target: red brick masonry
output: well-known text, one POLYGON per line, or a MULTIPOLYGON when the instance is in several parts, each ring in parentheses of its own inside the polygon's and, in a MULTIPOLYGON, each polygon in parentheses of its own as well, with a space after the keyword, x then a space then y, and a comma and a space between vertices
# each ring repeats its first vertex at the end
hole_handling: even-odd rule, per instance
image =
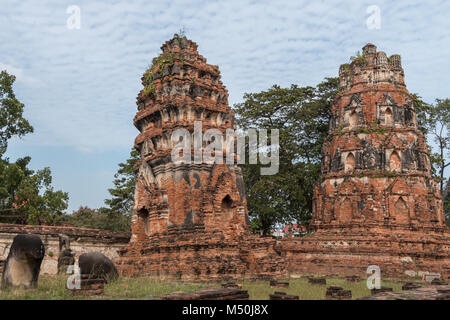
POLYGON ((399 55, 393 55, 388 59, 384 52, 377 52, 375 45, 367 44, 363 49, 362 57, 340 67, 340 89, 332 108, 329 135, 323 147, 322 177, 315 187, 312 224, 316 232, 312 237, 283 241, 280 248, 289 264, 289 272, 335 274, 363 274, 369 264, 379 265, 383 274, 402 275, 407 270, 411 275, 415 271, 437 271, 448 277, 450 265, 450 234, 445 225, 442 202, 437 182, 431 176, 431 167, 425 138, 418 128, 413 101, 404 84, 404 75, 399 55))
POLYGON ((30 225, 24 225, 0 223, 0 234, 35 234, 43 236, 52 236, 57 238, 59 234, 64 234, 69 236, 73 240, 81 237, 86 238, 91 238, 98 241, 102 240, 102 243, 124 243, 128 242, 131 236, 129 232, 113 232, 105 230, 72 227, 52 226, 30 225))
POLYGON ((259 277, 276 277, 297 274, 341 274, 352 275, 365 273, 368 265, 375 264, 380 266, 383 274, 401 275, 405 272, 433 271, 448 275, 449 269, 450 235, 444 223, 442 203, 436 181, 431 178, 429 157, 424 135, 418 130, 413 101, 404 84, 400 56, 394 55, 389 58, 369 43, 363 49, 363 56, 340 68, 340 91, 333 105, 329 136, 324 145, 322 177, 315 188, 312 227, 316 232, 310 237, 286 239, 281 241, 252 235, 249 231, 244 184, 239 167, 235 165, 213 164, 173 164, 170 157, 174 143, 170 136, 175 129, 184 128, 193 133, 194 120, 203 120, 203 130, 215 128, 223 132, 228 128, 234 128, 234 115, 227 102, 228 92, 221 82, 218 67, 209 65, 198 53, 195 42, 175 36, 161 47, 162 53, 142 77, 144 88, 137 97, 138 110, 134 123, 140 131, 134 145, 141 153, 141 159, 135 168, 138 176, 132 220, 132 238, 116 261, 121 272, 127 275, 146 275, 163 278, 196 279, 259 277))

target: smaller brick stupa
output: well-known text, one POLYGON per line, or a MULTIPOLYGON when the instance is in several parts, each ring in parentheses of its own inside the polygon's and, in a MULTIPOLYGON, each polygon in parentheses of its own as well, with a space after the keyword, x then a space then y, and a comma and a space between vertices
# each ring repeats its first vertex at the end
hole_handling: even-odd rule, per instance
POLYGON ((355 58, 351 64, 341 65, 339 72, 339 92, 333 104, 328 138, 323 147, 322 175, 314 190, 313 215, 310 225, 316 232, 312 238, 286 243, 286 247, 298 270, 330 274, 361 274, 370 264, 379 265, 384 273, 398 276, 407 272, 411 274, 417 271, 434 271, 448 274, 450 266, 450 235, 445 225, 442 202, 437 182, 431 175, 431 166, 425 137, 418 128, 413 99, 405 87, 400 55, 392 55, 389 59, 384 52, 377 52, 374 44, 368 44, 363 48, 362 55, 355 58))
POLYGON ((140 151, 141 157, 136 166, 137 180, 132 218, 132 237, 130 243, 121 253, 121 258, 116 261, 124 274, 187 279, 192 278, 226 278, 279 273, 285 266, 273 247, 275 240, 268 238, 255 238, 249 230, 244 184, 240 168, 235 164, 226 164, 227 152, 223 150, 223 163, 211 163, 197 159, 195 147, 196 121, 200 121, 202 137, 200 152, 209 146, 205 133, 208 129, 216 129, 225 137, 226 130, 235 128, 234 113, 228 105, 228 92, 220 80, 220 73, 217 66, 209 65, 197 50, 197 44, 176 34, 172 39, 163 44, 161 55, 153 60, 153 64, 142 76, 143 89, 137 97, 138 111, 134 119, 134 124, 140 132, 135 141, 135 148, 140 151), (192 138, 190 155, 185 163, 175 163, 171 153, 176 146, 172 135, 175 130, 186 130, 192 138))
POLYGON ((322 169, 322 182, 316 185, 312 225, 317 229, 374 227, 390 229, 420 230, 424 232, 443 230, 445 226, 442 202, 437 182, 431 176, 431 166, 425 137, 418 128, 412 96, 407 91, 404 82, 404 75, 399 54, 388 58, 384 52, 376 52, 376 47, 372 44, 367 44, 363 49, 363 55, 356 58, 352 64, 342 65, 340 69, 340 93, 333 104, 329 135, 324 147, 324 157, 322 169))

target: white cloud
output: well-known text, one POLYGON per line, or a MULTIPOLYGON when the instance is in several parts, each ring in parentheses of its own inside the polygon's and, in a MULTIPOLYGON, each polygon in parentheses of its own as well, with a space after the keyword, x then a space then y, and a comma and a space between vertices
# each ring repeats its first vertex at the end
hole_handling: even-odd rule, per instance
POLYGON ((8 65, 0 62, 0 71, 6 70, 9 74, 11 74, 15 76, 17 82, 25 84, 27 86, 33 87, 37 88, 42 84, 40 80, 36 78, 28 76, 24 73, 23 69, 8 65))
POLYGON ((402 53, 406 74, 406 80, 413 92, 419 92, 428 99, 444 95, 442 84, 448 82, 448 75, 440 70, 448 70, 450 65, 447 57, 450 51, 447 14, 450 8, 448 3, 437 1, 432 5, 417 1, 378 1, 356 4, 349 1, 235 1, 226 2, 208 1, 133 1, 77 1, 81 11, 81 30, 70 30, 66 28, 67 5, 58 1, 47 1, 38 5, 30 1, 15 2, 5 1, 0 21, 0 35, 3 40, 0 61, 25 84, 37 88, 26 90, 27 111, 35 124, 36 132, 31 139, 35 143, 72 146, 82 150, 104 150, 131 145, 136 132, 131 123, 135 110, 135 98, 140 88, 140 76, 154 56, 158 55, 161 44, 184 26, 188 36, 199 44, 199 52, 222 69, 223 80, 230 92, 230 104, 240 101, 244 92, 263 90, 275 83, 286 86, 293 83, 314 85, 326 76, 336 76, 339 65, 344 62, 367 42, 373 42, 389 54, 402 53), (380 30, 368 30, 365 23, 367 17, 366 8, 374 3, 381 8, 382 25, 380 30))
MULTIPOLYGON (((389 54, 401 53, 408 87, 411 92, 418 92, 430 102, 437 97, 448 97, 450 43, 450 1, 391 1, 383 0, 358 2, 350 1, 254 1, 246 0, 214 1, 184 0, 162 1, 98 1, 80 0, 75 3, 58 1, 21 1, 3 0, 0 15, 0 69, 5 68, 17 76, 18 96, 26 105, 25 115, 33 124, 36 132, 26 137, 24 144, 75 148, 81 152, 98 153, 119 149, 124 150, 125 158, 138 132, 131 123, 136 110, 135 98, 141 88, 140 77, 155 56, 160 55, 160 46, 181 28, 185 28, 188 37, 199 44, 199 51, 210 63, 219 65, 223 81, 230 93, 230 105, 240 101, 244 92, 253 92, 266 89, 275 84, 288 86, 292 83, 303 85, 315 85, 327 76, 337 76, 339 65, 370 41, 389 54), (378 5, 381 10, 381 30, 369 30, 366 26, 366 8, 371 5, 378 5), (70 30, 66 28, 67 6, 77 4, 81 10, 81 30, 70 30)), ((109 161, 119 162, 124 158, 109 161)))

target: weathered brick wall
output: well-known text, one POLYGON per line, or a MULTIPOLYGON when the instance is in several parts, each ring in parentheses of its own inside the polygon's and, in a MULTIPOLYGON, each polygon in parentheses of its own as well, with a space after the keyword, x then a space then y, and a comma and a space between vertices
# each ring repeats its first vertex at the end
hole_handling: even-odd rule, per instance
POLYGON ((277 248, 288 263, 287 267, 291 275, 302 274, 345 275, 366 275, 367 267, 371 265, 376 265, 380 267, 383 276, 393 276, 393 277, 418 275, 422 272, 439 272, 445 277, 450 274, 450 232, 429 232, 401 231, 393 229, 388 232, 383 232, 376 228, 367 228, 355 226, 352 228, 348 227, 344 230, 333 229, 319 232, 310 237, 287 239, 280 241, 277 248))
POLYGON ((0 224, 0 260, 7 258, 13 239, 17 234, 30 233, 39 235, 44 243, 46 252, 41 268, 41 274, 57 274, 57 263, 59 251, 59 241, 58 234, 64 234, 70 237, 71 242, 71 246, 77 262, 79 255, 86 252, 97 251, 101 252, 113 260, 118 256, 118 250, 128 243, 130 238, 130 234, 125 232, 111 232, 103 230, 81 228, 42 226, 19 225, 11 224, 0 224))
POLYGON ((286 262, 281 253, 274 250, 276 239, 259 237, 247 234, 233 239, 226 239, 221 231, 189 230, 185 229, 182 233, 173 231, 153 237, 139 246, 135 244, 125 247, 120 253, 121 257, 115 261, 123 275, 131 276, 148 276, 163 279, 201 279, 205 280, 233 278, 270 277, 281 277, 286 274, 286 262))

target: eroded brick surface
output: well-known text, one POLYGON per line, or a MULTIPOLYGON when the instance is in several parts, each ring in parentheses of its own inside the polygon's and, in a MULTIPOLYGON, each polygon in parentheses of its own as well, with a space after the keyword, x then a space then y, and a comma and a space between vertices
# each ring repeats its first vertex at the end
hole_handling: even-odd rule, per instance
POLYGON ((445 229, 445 222, 442 203, 437 181, 431 177, 431 167, 425 137, 418 129, 412 96, 408 92, 404 84, 403 73, 399 56, 394 55, 388 60, 384 52, 377 52, 374 45, 368 44, 363 49, 364 62, 362 67, 357 60, 350 65, 340 67, 340 91, 332 107, 332 117, 329 134, 324 146, 324 158, 322 168, 322 181, 316 186, 312 225, 318 229, 335 228, 352 225, 388 228, 421 229, 425 231, 445 229))
POLYGON ((412 97, 405 87, 400 56, 394 55, 389 58, 369 43, 363 49, 363 57, 340 67, 340 91, 333 105, 329 135, 324 145, 322 176, 315 189, 311 226, 315 231, 314 236, 279 240, 249 234, 243 179, 239 168, 235 165, 197 163, 175 164, 170 160, 174 144, 170 136, 175 129, 183 128, 194 134, 194 120, 203 120, 203 130, 214 128, 221 132, 234 127, 234 115, 227 102, 228 92, 221 82, 218 67, 209 65, 198 53, 196 44, 184 38, 174 37, 162 46, 163 52, 143 78, 144 89, 137 98, 138 110, 134 123, 140 132, 134 144, 142 154, 135 170, 138 175, 132 219, 132 235, 130 243, 121 251, 116 263, 124 275, 144 275, 162 278, 195 279, 216 279, 254 277, 270 279, 299 274, 338 275, 364 275, 369 265, 379 265, 384 276, 397 276, 425 271, 438 272, 447 280, 449 272, 450 235, 444 223, 442 202, 437 183, 431 176, 429 156, 424 136, 418 129, 412 97))
POLYGON ((284 241, 279 249, 287 256, 289 272, 352 275, 365 274, 369 265, 378 265, 383 275, 399 276, 405 274, 415 274, 419 271, 437 271, 447 278, 449 270, 450 236, 445 225, 442 202, 437 182, 431 176, 430 162, 425 137, 418 129, 413 100, 404 83, 404 75, 399 55, 393 55, 388 59, 384 52, 377 52, 375 45, 369 44, 363 48, 363 57, 340 67, 340 89, 333 105, 329 133, 323 148, 322 176, 315 189, 311 226, 316 232, 311 238, 300 238, 284 241))
MULTIPOLYGON (((172 160, 171 154, 177 142, 172 141, 172 133, 178 129, 187 129, 193 137, 195 121, 202 120, 202 130, 215 129, 224 134, 226 130, 235 128, 234 113, 228 105, 228 92, 221 82, 218 67, 207 64, 205 58, 198 54, 196 43, 176 36, 161 47, 163 52, 143 76, 144 88, 137 97, 138 110, 134 122, 140 133, 136 139, 135 146, 141 153, 141 158, 136 167, 137 181, 132 219, 132 237, 129 245, 121 251, 121 258, 116 261, 122 273, 128 275, 145 275, 174 278, 208 278, 241 277, 249 275, 279 274, 285 267, 284 259, 273 248, 275 240, 253 236, 249 230, 244 184, 240 169, 237 165, 198 163, 192 138, 191 163, 176 164, 172 160)), ((201 151, 208 146, 204 141, 201 151)), ((223 158, 228 157, 224 149, 223 158)))

